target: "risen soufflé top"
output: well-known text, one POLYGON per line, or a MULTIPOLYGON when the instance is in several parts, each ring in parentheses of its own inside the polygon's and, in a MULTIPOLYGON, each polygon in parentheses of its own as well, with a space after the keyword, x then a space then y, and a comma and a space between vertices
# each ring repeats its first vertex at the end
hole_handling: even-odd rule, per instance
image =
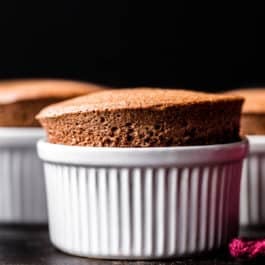
POLYGON ((70 145, 116 147, 149 147, 172 146, 217 144, 239 141, 239 121, 243 100, 240 96, 210 94, 183 90, 167 89, 136 88, 132 89, 106 90, 83 96, 46 107, 36 116, 47 132, 48 141, 52 143, 70 145))

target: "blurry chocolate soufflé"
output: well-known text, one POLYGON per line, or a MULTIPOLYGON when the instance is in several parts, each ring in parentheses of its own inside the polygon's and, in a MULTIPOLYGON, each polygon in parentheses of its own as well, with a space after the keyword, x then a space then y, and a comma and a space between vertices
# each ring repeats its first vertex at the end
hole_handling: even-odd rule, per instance
POLYGON ((241 131, 242 135, 265 135, 265 88, 250 88, 246 89, 240 89, 229 91, 229 94, 239 95, 245 98, 245 103, 244 101, 243 107, 241 123, 241 131))
POLYGON ((0 127, 38 127, 40 126, 38 122, 35 118, 35 116, 41 109, 50 104, 93 92, 101 89, 101 87, 94 84, 74 81, 46 79, 19 79, 17 80, 6 80, 0 81, 0 127))

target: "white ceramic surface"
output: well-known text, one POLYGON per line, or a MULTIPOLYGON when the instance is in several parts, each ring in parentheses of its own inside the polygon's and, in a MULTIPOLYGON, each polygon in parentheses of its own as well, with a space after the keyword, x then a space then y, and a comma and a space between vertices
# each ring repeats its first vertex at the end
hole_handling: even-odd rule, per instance
POLYGON ((263 236, 265 233, 265 136, 248 136, 249 143, 250 149, 248 157, 244 162, 242 177, 241 189, 240 204, 240 223, 242 234, 250 235, 252 230, 254 232, 258 230, 263 230, 263 236))
POLYGON ((227 244, 231 238, 237 235, 238 229, 238 208, 242 161, 247 151, 247 141, 232 144, 209 146, 186 147, 150 148, 104 148, 76 147, 51 144, 44 141, 38 141, 38 152, 45 165, 46 185, 48 204, 50 235, 52 243, 58 248, 68 253, 82 256, 91 257, 123 259, 156 259, 190 255, 212 250, 227 244))
POLYGON ((39 128, 0 128, 0 223, 30 224, 33 223, 47 223, 47 215, 45 193, 45 186, 43 174, 43 166, 37 155, 36 148, 36 141, 44 136, 44 131, 39 128))

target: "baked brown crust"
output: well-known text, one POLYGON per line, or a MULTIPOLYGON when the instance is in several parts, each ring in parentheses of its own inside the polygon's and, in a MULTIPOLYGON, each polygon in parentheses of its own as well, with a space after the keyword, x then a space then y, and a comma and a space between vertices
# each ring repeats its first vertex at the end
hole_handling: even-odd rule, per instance
POLYGON ((72 81, 60 80, 35 80, 30 80, 4 81, 0 82, 0 126, 5 127, 35 127, 40 125, 35 118, 35 116, 41 109, 50 104, 74 97, 97 91, 101 88, 95 85, 72 81))
POLYGON ((239 140, 239 123, 241 110, 243 99, 237 96, 217 95, 180 90, 144 89, 125 89, 121 90, 108 90, 99 92, 52 105, 42 110, 37 117, 47 132, 49 142, 59 144, 86 146, 132 147, 199 145, 215 144, 233 142, 239 140))
POLYGON ((242 89, 234 90, 229 92, 230 94, 239 95, 245 98, 245 101, 243 105, 243 110, 241 122, 241 134, 244 135, 265 135, 265 89, 260 88, 258 89, 242 89))
POLYGON ((63 80, 41 79, 27 79, 23 80, 0 81, 0 104, 7 104, 11 103, 24 101, 29 100, 35 100, 56 98, 61 99, 67 99, 75 97, 86 94, 87 91, 98 90, 101 88, 96 85, 82 82, 63 80))

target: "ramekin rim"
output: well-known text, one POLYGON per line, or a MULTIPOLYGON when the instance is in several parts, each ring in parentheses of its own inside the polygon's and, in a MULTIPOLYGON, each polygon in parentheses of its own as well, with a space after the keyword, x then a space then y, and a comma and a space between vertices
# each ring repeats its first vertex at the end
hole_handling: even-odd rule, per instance
POLYGON ((35 146, 36 143, 38 139, 43 138, 45 135, 45 131, 40 127, 0 127, 0 147, 7 147, 7 148, 11 147, 28 146, 35 146))
POLYGON ((39 157, 46 162, 67 164, 108 166, 106 165, 124 166, 139 166, 163 164, 164 165, 172 165, 201 164, 207 164, 215 162, 219 163, 223 163, 231 161, 237 161, 241 160, 246 156, 248 149, 248 140, 244 138, 240 141, 226 144, 197 146, 193 146, 157 147, 136 148, 112 147, 95 147, 73 146, 58 144, 52 144, 43 139, 40 139, 37 144, 37 148, 39 157))
POLYGON ((22 132, 30 132, 34 133, 32 132, 39 133, 37 132, 42 132, 45 130, 41 127, 1 127, 0 125, 0 138, 3 135, 7 135, 7 133, 14 135, 18 135, 18 137, 21 133, 22 132))
POLYGON ((249 144, 249 148, 250 154, 257 153, 265 153, 265 135, 246 135, 247 140, 248 138, 249 144))

